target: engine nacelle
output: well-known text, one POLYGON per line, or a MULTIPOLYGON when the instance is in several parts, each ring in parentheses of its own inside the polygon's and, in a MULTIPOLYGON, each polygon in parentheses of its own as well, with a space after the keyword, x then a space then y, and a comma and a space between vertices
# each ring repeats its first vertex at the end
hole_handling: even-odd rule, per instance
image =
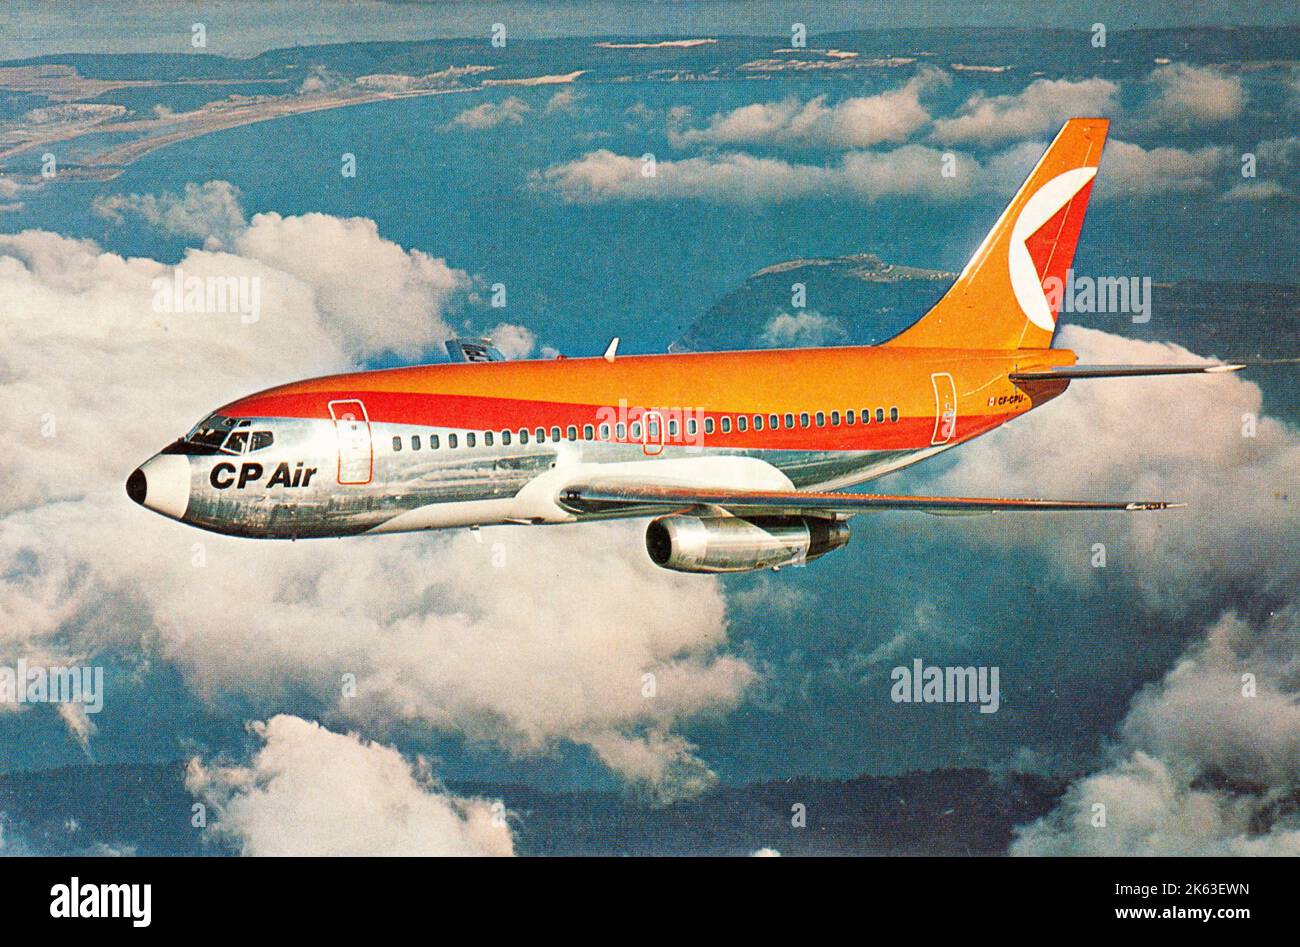
POLYGON ((653 520, 647 527, 646 544, 651 560, 663 568, 691 573, 733 573, 798 564, 813 560, 846 544, 850 537, 849 526, 841 521, 817 517, 703 517, 672 515, 653 520))

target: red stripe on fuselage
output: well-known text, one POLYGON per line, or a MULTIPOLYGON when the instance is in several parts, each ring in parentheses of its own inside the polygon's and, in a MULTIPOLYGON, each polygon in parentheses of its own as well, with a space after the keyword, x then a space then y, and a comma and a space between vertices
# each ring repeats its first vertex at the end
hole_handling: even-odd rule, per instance
MULTIPOLYGON (((563 438, 569 425, 577 427, 580 438, 584 425, 598 425, 643 422, 640 410, 631 408, 622 416, 608 406, 491 397, 350 389, 346 390, 254 395, 223 408, 227 416, 261 418, 328 419, 330 401, 357 399, 364 403, 369 421, 466 430, 509 430, 545 428, 548 441, 553 427, 559 427, 563 438)), ((890 421, 834 425, 817 426, 812 414, 809 427, 771 429, 764 414, 765 430, 721 431, 721 419, 728 416, 734 426, 737 415, 724 412, 683 412, 677 415, 677 436, 668 435, 668 421, 675 415, 668 409, 660 409, 665 445, 700 444, 714 448, 793 450, 876 450, 929 448, 935 427, 935 417, 902 417, 896 422, 890 421), (698 435, 687 435, 687 418, 696 418, 698 435), (714 433, 705 433, 705 419, 713 420, 714 433)), ((1017 414, 1005 413, 958 418, 954 440, 965 440, 1001 425, 1017 414)), ((621 441, 639 443, 629 435, 621 441)))

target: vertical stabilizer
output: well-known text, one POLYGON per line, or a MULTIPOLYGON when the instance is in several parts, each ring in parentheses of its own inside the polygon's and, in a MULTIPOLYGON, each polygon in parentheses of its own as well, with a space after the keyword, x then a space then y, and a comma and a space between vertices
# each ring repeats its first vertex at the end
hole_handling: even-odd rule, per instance
POLYGON ((1043 284, 1051 279, 1061 286, 1073 259, 1109 124, 1107 119, 1077 118, 1068 120, 944 297, 919 321, 886 344, 892 346, 992 349, 1049 348, 1055 329, 1060 293, 1047 294, 1043 284))

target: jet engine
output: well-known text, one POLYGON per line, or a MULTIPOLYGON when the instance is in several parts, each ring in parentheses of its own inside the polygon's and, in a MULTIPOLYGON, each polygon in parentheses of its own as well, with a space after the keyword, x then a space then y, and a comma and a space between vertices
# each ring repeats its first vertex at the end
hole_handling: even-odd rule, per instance
POLYGON ((675 571, 697 573, 734 573, 799 564, 813 560, 846 544, 850 537, 849 526, 841 521, 818 517, 765 516, 748 518, 671 515, 653 520, 646 530, 646 547, 652 561, 661 567, 675 571))

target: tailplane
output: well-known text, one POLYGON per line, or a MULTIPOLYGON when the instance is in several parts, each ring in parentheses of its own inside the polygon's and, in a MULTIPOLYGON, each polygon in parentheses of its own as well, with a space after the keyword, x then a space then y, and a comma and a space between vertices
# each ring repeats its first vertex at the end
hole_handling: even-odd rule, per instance
POLYGON ((1061 286, 1071 265, 1109 124, 1107 119, 1077 118, 1068 120, 947 293, 922 319, 886 344, 890 346, 989 349, 1049 348, 1054 333, 1061 286), (1050 294, 1043 285, 1059 289, 1050 294))

